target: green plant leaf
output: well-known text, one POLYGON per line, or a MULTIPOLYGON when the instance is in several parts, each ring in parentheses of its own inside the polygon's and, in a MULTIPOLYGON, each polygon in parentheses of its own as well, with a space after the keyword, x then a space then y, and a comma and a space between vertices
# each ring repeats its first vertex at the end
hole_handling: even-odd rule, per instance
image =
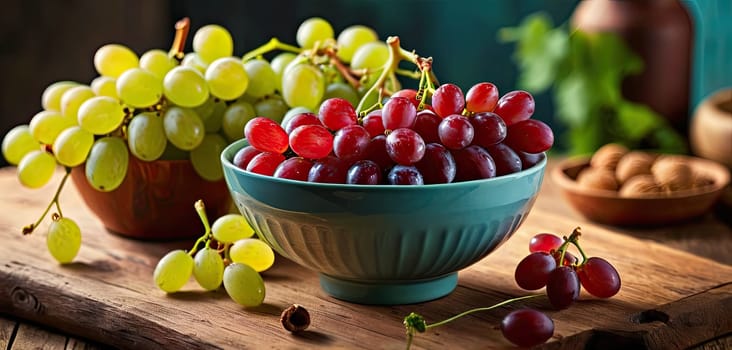
POLYGON ((580 127, 587 123, 591 117, 594 102, 591 85, 586 76, 580 72, 574 72, 556 82, 554 91, 556 110, 557 108, 557 116, 563 121, 573 128, 580 127))
POLYGON ((624 136, 633 141, 641 140, 645 136, 663 125, 661 117, 648 107, 640 104, 629 102, 624 102, 617 105, 617 112, 618 130, 624 136))

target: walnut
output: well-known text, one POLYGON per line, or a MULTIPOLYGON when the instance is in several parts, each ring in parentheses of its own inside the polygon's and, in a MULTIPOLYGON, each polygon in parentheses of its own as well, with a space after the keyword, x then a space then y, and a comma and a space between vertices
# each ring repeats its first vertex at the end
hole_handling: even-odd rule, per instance
POLYGON ((619 191, 619 195, 622 197, 640 197, 657 196, 663 192, 662 188, 658 183, 653 175, 647 174, 640 174, 642 175, 637 175, 630 178, 623 184, 619 191))
POLYGON ((622 145, 614 143, 609 143, 599 148, 592 156, 590 160, 590 166, 597 168, 602 168, 614 171, 616 169, 618 162, 623 156, 629 152, 628 148, 622 145))
POLYGON ((615 175, 618 181, 622 185, 629 179, 637 175, 651 174, 651 167, 655 160, 655 156, 647 152, 637 151, 631 151, 625 155, 619 160, 615 171, 615 175))
POLYGON ((602 168, 589 167, 580 172, 577 177, 577 183, 582 188, 616 191, 618 188, 618 184, 615 178, 613 171, 602 168))
POLYGON ((683 158, 671 156, 661 156, 652 164, 651 171, 656 179, 662 187, 669 191, 678 191, 691 189, 693 185, 694 177, 692 169, 688 162, 683 158))

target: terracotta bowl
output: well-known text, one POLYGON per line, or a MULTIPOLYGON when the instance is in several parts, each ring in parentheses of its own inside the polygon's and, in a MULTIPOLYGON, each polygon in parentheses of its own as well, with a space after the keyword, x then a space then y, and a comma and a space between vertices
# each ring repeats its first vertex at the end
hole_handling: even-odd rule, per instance
POLYGON ((200 236, 205 230, 194 208, 194 202, 199 199, 203 199, 210 220, 230 212, 233 204, 224 179, 214 182, 202 179, 194 170, 190 162, 186 160, 162 160, 151 162, 145 162, 131 156, 126 178, 118 188, 109 192, 100 192, 90 186, 86 178, 83 165, 72 169, 71 178, 85 203, 109 231, 127 237, 146 240, 163 240, 186 239, 200 236))
POLYGON ((603 224, 623 226, 659 226, 687 220, 700 216, 708 212, 720 197, 730 180, 730 174, 727 168, 716 162, 696 157, 687 157, 693 170, 705 175, 713 180, 712 184, 701 189, 685 191, 666 196, 635 198, 620 197, 617 192, 611 191, 582 188, 578 186, 575 180, 580 171, 589 166, 589 157, 566 159, 558 164, 551 172, 552 179, 561 189, 564 197, 576 211, 592 221, 603 224))

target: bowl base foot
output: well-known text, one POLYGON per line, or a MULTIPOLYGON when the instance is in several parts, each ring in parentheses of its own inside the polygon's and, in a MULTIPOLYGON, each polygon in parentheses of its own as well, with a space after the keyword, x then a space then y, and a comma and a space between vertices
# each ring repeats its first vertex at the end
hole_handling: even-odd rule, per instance
POLYGON ((411 304, 429 301, 443 297, 451 293, 457 285, 459 275, 455 272, 437 278, 425 280, 411 280, 380 282, 357 281, 337 278, 320 273, 320 285, 325 292, 338 299, 361 304, 380 305, 392 305, 411 304))

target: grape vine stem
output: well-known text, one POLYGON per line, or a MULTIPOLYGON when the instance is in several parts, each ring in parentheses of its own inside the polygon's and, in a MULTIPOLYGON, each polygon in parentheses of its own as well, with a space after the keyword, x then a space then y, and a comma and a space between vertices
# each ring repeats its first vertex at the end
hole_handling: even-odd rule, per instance
POLYGON ((287 44, 282 42, 276 38, 271 38, 268 42, 255 49, 248 52, 242 57, 242 62, 245 62, 251 59, 265 54, 272 51, 277 50, 292 52, 297 54, 301 53, 301 49, 295 46, 287 44))
POLYGON ((204 234, 195 242, 192 248, 188 253, 188 255, 193 256, 198 249, 199 245, 202 243, 207 244, 205 245, 210 246, 211 242, 211 229, 207 215, 205 211, 205 206, 203 201, 199 199, 194 203, 194 207, 201 221, 204 226, 205 230, 204 234))
POLYGON ((57 213, 59 217, 63 217, 61 209, 59 202, 59 197, 62 190, 67 180, 71 173, 71 167, 65 167, 65 174, 60 183, 52 199, 49 203, 45 210, 36 222, 28 226, 25 226, 22 230, 22 234, 25 235, 31 234, 40 224, 46 216, 52 207, 55 205, 57 209, 57 213))

